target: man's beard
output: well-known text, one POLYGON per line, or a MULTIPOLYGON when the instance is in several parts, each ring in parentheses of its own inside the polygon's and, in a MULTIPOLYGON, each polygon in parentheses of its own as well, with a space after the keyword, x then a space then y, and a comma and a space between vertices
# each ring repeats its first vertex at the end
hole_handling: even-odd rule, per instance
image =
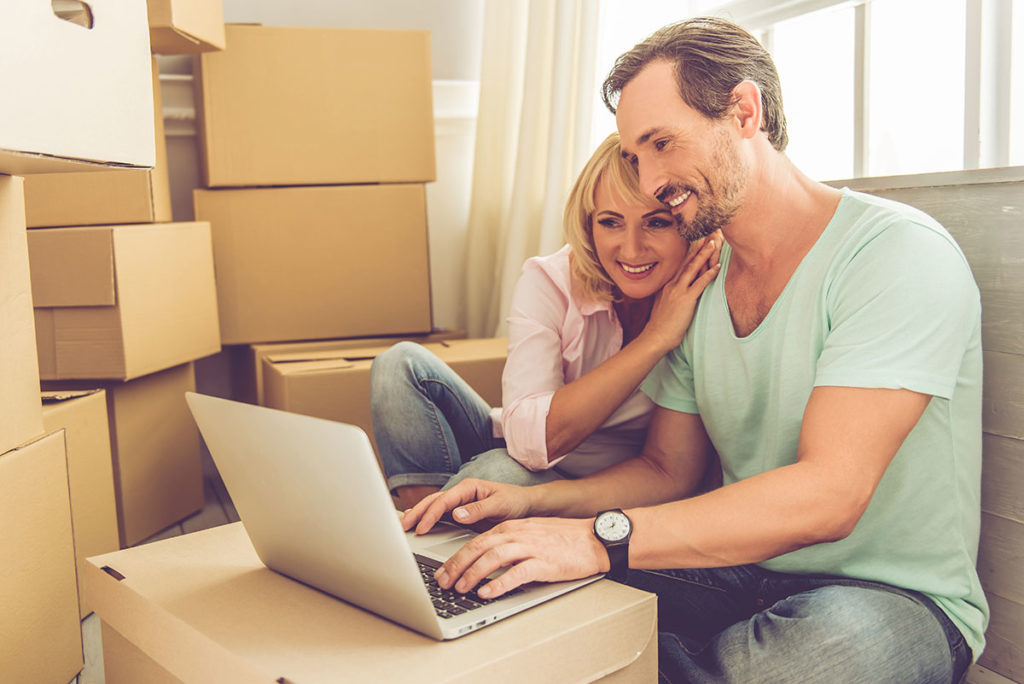
POLYGON ((711 164, 714 169, 718 187, 712 189, 709 184, 703 192, 698 193, 698 206, 696 214, 692 220, 688 221, 681 215, 677 215, 678 231, 685 240, 692 241, 705 237, 722 228, 731 221, 740 207, 746 184, 747 169, 726 138, 725 131, 720 131, 715 143, 711 164))

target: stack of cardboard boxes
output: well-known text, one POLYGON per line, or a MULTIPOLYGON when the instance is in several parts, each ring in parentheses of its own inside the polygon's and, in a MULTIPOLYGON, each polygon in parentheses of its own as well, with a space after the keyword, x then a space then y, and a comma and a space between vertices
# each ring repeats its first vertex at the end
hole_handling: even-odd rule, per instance
POLYGON ((478 373, 477 389, 491 404, 500 405, 500 375, 506 351, 505 340, 474 341, 454 332, 432 332, 425 182, 433 181, 435 172, 429 33, 422 31, 227 26, 227 50, 201 55, 195 67, 197 108, 201 119, 201 158, 206 188, 195 191, 195 216, 212 224, 222 342, 229 347, 234 398, 359 425, 373 437, 369 417, 368 368, 375 355, 401 338, 430 343, 439 354, 457 366, 489 363, 489 372, 478 373))
MULTIPOLYGON (((37 173, 117 167, 149 169, 155 162, 152 92, 147 16, 144 6, 110 0, 74 4, 13 0, 0 6, 0 72, 8 97, 0 111, 0 350, 0 519, 0 551, 5 558, 0 575, 0 660, 5 680, 69 682, 83 666, 80 614, 76 569, 76 544, 93 553, 117 549, 114 522, 110 461, 93 470, 93 455, 105 446, 78 433, 69 421, 44 412, 40 396, 26 219, 24 176, 37 173)), ((101 424, 106 422, 106 405, 101 406, 101 424)), ((96 399, 86 402, 96 411, 96 399)))
MULTIPOLYGON (((57 391, 49 400, 56 402, 70 390, 105 389, 119 545, 129 547, 201 509, 204 503, 198 434, 183 399, 184 392, 195 388, 193 361, 221 350, 209 224, 201 222, 174 223, 171 216, 169 186, 157 63, 147 50, 141 59, 149 77, 146 111, 156 145, 153 168, 30 175, 25 178, 25 198, 39 368, 43 389, 57 391)), ((165 50, 211 49, 224 40, 219 5, 178 0, 149 0, 151 34, 165 50)), ((113 103, 132 102, 122 94, 113 103)), ((90 548, 88 554, 111 550, 90 548)))

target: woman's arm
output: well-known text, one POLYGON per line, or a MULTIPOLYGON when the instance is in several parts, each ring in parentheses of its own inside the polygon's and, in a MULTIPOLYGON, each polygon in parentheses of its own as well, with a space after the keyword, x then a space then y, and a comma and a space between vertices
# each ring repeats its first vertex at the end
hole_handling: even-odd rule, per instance
POLYGON ((701 293, 718 272, 717 259, 721 244, 721 238, 694 247, 690 257, 656 297, 648 323, 637 337, 594 369, 556 390, 552 396, 545 426, 547 458, 550 463, 572 451, 602 425, 615 410, 626 401, 662 357, 680 344, 688 328, 701 293))

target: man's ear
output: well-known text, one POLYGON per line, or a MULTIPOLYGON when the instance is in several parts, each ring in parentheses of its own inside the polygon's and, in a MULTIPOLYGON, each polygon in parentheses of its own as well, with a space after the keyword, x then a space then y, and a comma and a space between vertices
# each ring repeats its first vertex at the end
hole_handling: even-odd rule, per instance
POLYGON ((744 80, 734 87, 732 92, 734 101, 733 110, 733 115, 741 135, 746 138, 752 138, 761 128, 763 119, 762 102, 759 86, 751 80, 744 80))

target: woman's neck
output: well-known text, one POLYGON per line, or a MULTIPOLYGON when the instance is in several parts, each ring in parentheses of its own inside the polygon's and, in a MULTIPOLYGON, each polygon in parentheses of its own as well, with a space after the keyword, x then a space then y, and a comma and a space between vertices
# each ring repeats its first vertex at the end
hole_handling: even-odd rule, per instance
POLYGON ((653 297, 649 297, 639 300, 627 298, 614 302, 613 306, 623 331, 623 347, 639 335, 648 321, 653 304, 653 297))

